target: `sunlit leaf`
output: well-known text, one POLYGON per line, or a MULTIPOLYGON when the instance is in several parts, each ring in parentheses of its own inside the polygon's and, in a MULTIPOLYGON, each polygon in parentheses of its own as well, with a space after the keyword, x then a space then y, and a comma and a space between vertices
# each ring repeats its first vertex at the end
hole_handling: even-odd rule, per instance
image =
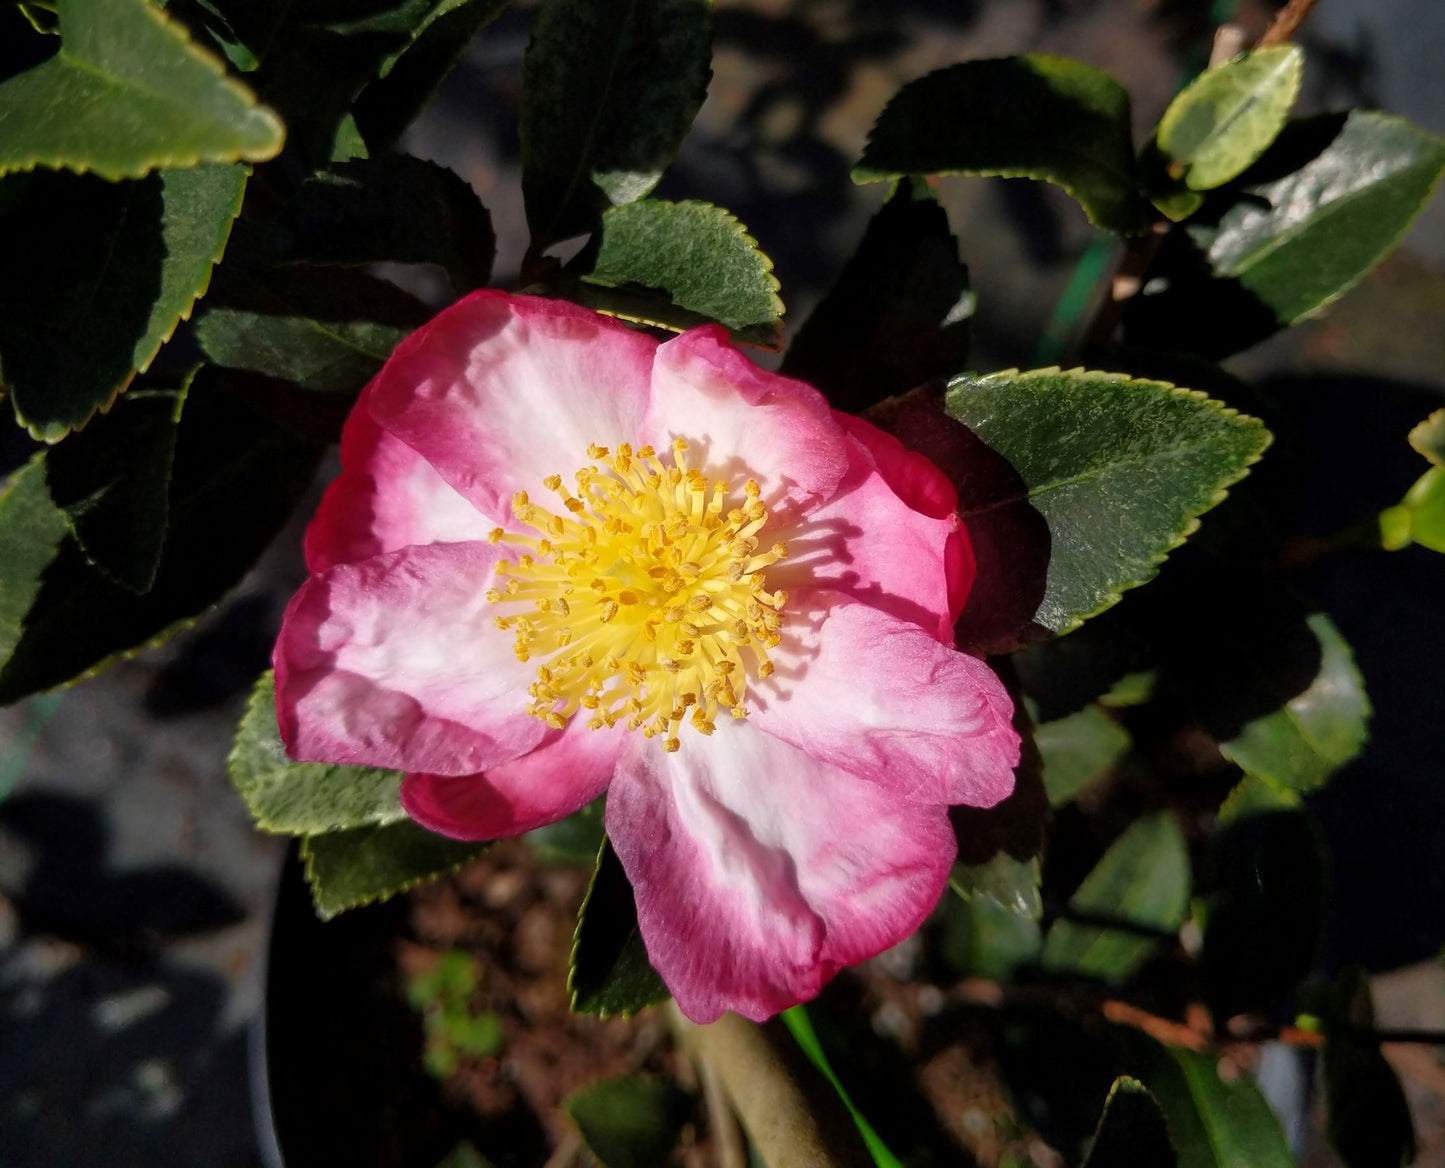
POLYGON ((301 853, 317 914, 325 921, 351 908, 379 901, 448 873, 480 854, 490 845, 457 841, 431 833, 405 819, 392 823, 308 836, 301 842, 301 853))

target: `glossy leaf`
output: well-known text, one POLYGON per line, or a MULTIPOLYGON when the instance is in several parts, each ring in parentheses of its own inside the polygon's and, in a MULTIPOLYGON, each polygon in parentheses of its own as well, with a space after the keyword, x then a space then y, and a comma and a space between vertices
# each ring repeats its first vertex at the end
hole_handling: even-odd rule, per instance
POLYGON ((600 311, 679 331, 711 320, 725 325, 740 340, 776 347, 779 343, 783 308, 771 263, 736 218, 723 209, 701 201, 670 202, 649 199, 611 208, 603 213, 600 246, 591 272, 583 277, 582 302, 600 311), (647 295, 637 289, 647 289, 664 295, 647 295))
POLYGON ((934 443, 954 442, 935 459, 955 482, 978 562, 977 605, 966 608, 957 633, 962 643, 995 651, 1012 648, 1027 634, 1064 633, 1118 601, 1121 592, 1151 578, 1166 555, 1196 529, 1199 515, 1222 500, 1228 486, 1240 479, 1269 443, 1269 434, 1259 422, 1196 393, 1164 383, 1080 370, 1043 370, 960 376, 950 381, 944 404, 948 415, 965 425, 980 449, 954 434, 938 436, 934 443))
POLYGON ((1359 971, 1344 970, 1332 988, 1333 1016, 1328 1019, 1323 1062, 1328 1116, 1328 1136, 1347 1168, 1402 1168, 1416 1161, 1416 1139, 1409 1105, 1396 1072, 1381 1052, 1379 1041, 1368 1033, 1374 1022, 1369 983, 1359 971))
POLYGON ((1189 857, 1182 832, 1172 813, 1157 812, 1135 821, 1109 848, 1069 901, 1069 912, 1098 924, 1063 918, 1055 922, 1046 935, 1042 959, 1045 967, 1051 971, 1098 978, 1116 984, 1129 980, 1157 947, 1162 935, 1174 932, 1182 922, 1188 905, 1190 889, 1189 857))
POLYGON ((304 837, 300 849, 317 914, 325 921, 348 909, 382 900, 453 871, 482 852, 490 845, 459 841, 430 833, 405 818, 391 823, 304 837))
POLYGON ((1293 44, 1257 49, 1222 65, 1205 71, 1174 98, 1158 125, 1155 142, 1169 165, 1170 174, 1195 191, 1211 190, 1233 179, 1249 167, 1277 137, 1298 94, 1303 72, 1303 52, 1293 44))
POLYGON ((1381 545, 1389 550, 1397 550, 1414 542, 1438 552, 1445 552, 1445 466, 1436 465, 1430 468, 1412 487, 1400 504, 1380 514, 1379 523, 1381 545))
POLYGON ((147 0, 66 0, 59 8, 61 46, 57 55, 0 85, 0 174, 39 166, 92 172, 109 179, 136 178, 158 168, 190 167, 200 162, 263 161, 281 149, 285 131, 279 119, 239 83, 227 77, 222 63, 191 42, 185 31, 147 0))
POLYGON ((1346 115, 1325 115, 1291 123, 1261 159, 1233 185, 1216 193, 1183 233, 1163 247, 1140 295, 1130 300, 1124 316, 1127 343, 1182 349, 1217 358, 1235 352, 1322 308, 1345 293, 1393 248, 1433 191, 1445 166, 1445 142, 1392 115, 1358 109, 1346 115))
POLYGON ((530 831, 522 837, 540 861, 545 864, 594 864, 605 837, 604 819, 605 799, 599 799, 559 821, 530 831))
MULTIPOLYGON (((73 537, 63 539, 41 578, 39 590, 27 607, 22 631, 0 666, 0 704, 76 679, 177 632, 238 583, 279 529, 309 486, 324 447, 289 430, 251 407, 211 369, 203 369, 192 383, 178 430, 168 504, 169 522, 155 583, 141 596, 118 585, 88 563, 73 537)), ((10 536, 0 531, 0 543, 10 548, 10 536)))
POLYGON ((65 514, 51 500, 46 478, 46 456, 42 453, 35 456, 11 476, 0 494, 0 543, 6 551, 0 559, 0 660, 8 660, 21 640, 29 612, 42 586, 42 577, 70 532, 65 514))
POLYGON ((572 1011, 606 1017, 619 1014, 626 1017, 647 1006, 666 1000, 670 994, 651 966, 638 928, 634 895, 621 864, 609 842, 604 841, 597 860, 597 866, 579 914, 571 957, 568 985, 572 995, 572 1011))
POLYGON ((1424 457, 1437 466, 1445 466, 1445 408, 1435 411, 1426 419, 1412 429, 1407 437, 1411 446, 1424 457))
POLYGON ((1207 1001, 1220 1023, 1242 1012, 1273 1009, 1304 979, 1314 965, 1322 934, 1326 893, 1325 854, 1320 832, 1304 810, 1259 810, 1247 816, 1236 816, 1214 835, 1201 873, 1198 893, 1206 902, 1204 945, 1200 966, 1207 1001))
POLYGON ((53 443, 109 405, 150 362, 210 283, 212 271, 226 247, 248 177, 245 167, 211 164, 158 172, 136 181, 108 183, 94 177, 42 172, 0 180, 0 254, 5 254, 6 278, 0 285, 0 379, 10 391, 17 417, 37 437, 53 443))
POLYGON ((1012 980, 1020 970, 1037 964, 1044 936, 1037 920, 1004 907, 991 897, 978 897, 971 900, 949 895, 942 904, 937 945, 940 956, 947 966, 960 976, 972 976, 1004 981, 1012 980))
POLYGON ((856 414, 883 399, 966 368, 974 299, 946 214, 924 182, 906 178, 871 221, 860 243, 833 286, 790 343, 779 372, 805 380, 823 391, 836 408, 856 414))
POLYGON ((971 902, 985 898, 1014 913, 1036 920, 1042 916, 1042 900, 1039 889, 1041 874, 1038 857, 1020 861, 1003 852, 981 865, 957 865, 949 883, 956 893, 971 902))
POLYGON ((1043 779, 1051 806, 1059 807, 1073 800, 1081 790, 1110 771, 1130 748, 1131 738, 1125 729, 1096 705, 1090 705, 1075 713, 1035 727, 1034 738, 1043 759, 1043 779))
POLYGON ((553 242, 595 229, 605 208, 628 203, 647 195, 670 163, 705 96, 710 73, 712 6, 705 0, 547 0, 539 10, 524 60, 520 117, 524 198, 534 251, 540 252, 553 242))
POLYGON ((190 380, 178 391, 138 390, 103 419, 49 452, 46 460, 48 485, 53 502, 66 514, 73 536, 89 562, 129 590, 143 594, 155 581, 168 523, 168 494, 177 431, 190 380))
POLYGON ((376 79, 365 87, 353 108, 355 122, 371 153, 379 153, 393 146, 421 110, 474 37, 503 12, 511 0, 435 0, 427 6, 421 19, 408 29, 406 42, 383 60, 376 79))
POLYGON ((1117 233, 1132 234, 1147 226, 1147 204, 1137 190, 1128 93, 1107 73, 1076 61, 1039 53, 998 59, 970 61, 939 70, 906 85, 893 97, 872 129, 862 158, 853 171, 854 182, 867 182, 913 175, 961 174, 1032 178, 1057 183, 1077 199, 1092 223, 1117 233))
POLYGON ((295 762, 288 757, 277 727, 273 673, 266 671, 257 682, 240 723, 227 762, 228 778, 245 801, 258 829, 296 835, 309 835, 397 822, 405 818, 400 802, 401 773, 367 767, 295 762))
POLYGON ((228 272, 195 325, 195 334, 206 355, 219 366, 252 371, 322 392, 347 393, 358 391, 387 359, 396 344, 430 315, 427 308, 392 284, 360 272, 292 267, 228 272))
POLYGON ((589 1150, 605 1168, 659 1168, 667 1163, 690 1111, 688 1099, 675 1084, 663 1079, 626 1076, 596 1081, 570 1094, 561 1106, 575 1122, 589 1150))
POLYGON ((1088 1153, 1082 1168, 1177 1168, 1178 1161, 1171 1144, 1165 1118, 1158 1104, 1146 1088, 1135 1079, 1120 1076, 1111 1089, 1088 1153))
POLYGON ((1275 710, 1245 724, 1237 736, 1219 743, 1221 752, 1247 772, 1282 787, 1304 792, 1320 788, 1334 771, 1358 755, 1366 741, 1371 707, 1351 650, 1333 623, 1324 615, 1316 612, 1305 619, 1321 651, 1317 670, 1307 689, 1292 695, 1280 694, 1281 703, 1275 710))
POLYGON ((495 253, 495 237, 488 212, 461 177, 436 164, 405 155, 341 163, 307 181, 288 208, 281 225, 287 238, 283 253, 288 261, 316 264, 433 263, 445 269, 458 296, 487 284, 495 253))
POLYGON ((1185 1049, 1156 1047, 1138 1075, 1163 1109, 1180 1168, 1294 1168, 1295 1161, 1278 1122, 1263 1095, 1248 1076, 1237 1071, 1227 1080, 1221 1076, 1220 1065, 1210 1056, 1185 1049))

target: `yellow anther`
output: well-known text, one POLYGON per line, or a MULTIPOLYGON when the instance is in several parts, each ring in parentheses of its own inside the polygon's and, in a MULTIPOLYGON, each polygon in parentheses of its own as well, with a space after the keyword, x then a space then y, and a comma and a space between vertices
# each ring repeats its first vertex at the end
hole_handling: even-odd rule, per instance
POLYGON ((557 492, 561 489, 562 483, 561 476, 557 474, 553 474, 543 479, 543 484, 546 489, 553 492, 557 492))
POLYGON ((695 613, 699 613, 707 611, 714 606, 711 598, 704 594, 699 594, 689 599, 686 606, 688 610, 695 613))
POLYGON ((502 539, 505 533, 503 528, 499 526, 492 529, 488 536, 489 542, 493 544, 499 543, 502 539))
POLYGON ((680 748, 680 741, 676 736, 666 738, 662 745, 665 751, 670 753, 677 752, 680 748))

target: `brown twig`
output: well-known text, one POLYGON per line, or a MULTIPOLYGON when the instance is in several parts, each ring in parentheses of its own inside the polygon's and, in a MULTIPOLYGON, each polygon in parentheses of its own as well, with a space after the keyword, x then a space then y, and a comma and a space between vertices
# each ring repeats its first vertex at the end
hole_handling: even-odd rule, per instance
POLYGON ((1258 42, 1257 47, 1268 47, 1282 44, 1290 41, 1318 0, 1290 0, 1285 6, 1279 10, 1269 27, 1258 42))

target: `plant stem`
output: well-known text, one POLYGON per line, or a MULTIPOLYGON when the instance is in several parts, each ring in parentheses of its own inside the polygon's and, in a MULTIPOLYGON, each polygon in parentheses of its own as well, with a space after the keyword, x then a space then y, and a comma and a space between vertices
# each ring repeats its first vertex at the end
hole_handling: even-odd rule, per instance
POLYGON ((1267 47, 1282 44, 1290 40, 1314 7, 1318 0, 1290 0, 1276 15, 1270 26, 1259 40, 1257 47, 1267 47))

